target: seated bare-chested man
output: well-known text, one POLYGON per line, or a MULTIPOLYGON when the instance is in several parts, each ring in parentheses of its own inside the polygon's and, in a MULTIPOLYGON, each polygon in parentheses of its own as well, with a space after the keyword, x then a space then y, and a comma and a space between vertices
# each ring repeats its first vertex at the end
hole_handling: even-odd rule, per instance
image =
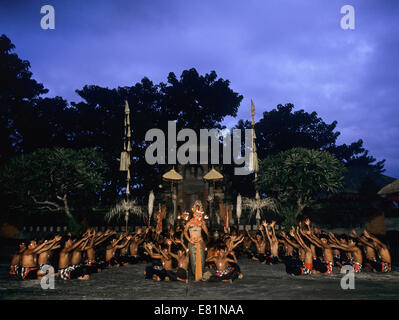
POLYGON ((11 260, 10 265, 10 269, 9 274, 12 275, 19 275, 21 270, 21 256, 24 251, 25 251, 26 247, 25 242, 21 242, 18 246, 18 248, 14 253, 11 260))
MULTIPOLYGON (((311 222, 310 218, 305 216, 303 220, 299 222, 299 227, 302 235, 302 231, 304 231, 304 230, 312 232, 311 222)), ((307 242, 308 246, 309 245, 312 252, 313 258, 313 264, 316 265, 320 265, 322 259, 318 259, 320 258, 317 256, 316 246, 311 242, 307 242)), ((314 227, 313 231, 315 235, 320 235, 320 230, 317 229, 317 227, 314 227)), ((334 256, 333 254, 333 258, 334 260, 334 256)))
POLYGON ((58 238, 55 238, 49 241, 44 241, 42 244, 38 245, 36 241, 32 240, 27 247, 22 253, 21 258, 21 277, 24 281, 24 279, 37 279, 37 272, 39 269, 37 263, 37 254, 39 254, 43 251, 48 250, 46 249, 54 243, 52 242, 56 242, 58 238))
POLYGON ((358 244, 362 247, 364 255, 363 263, 364 267, 364 269, 369 271, 373 271, 374 269, 373 265, 377 262, 377 254, 375 249, 370 240, 365 237, 364 235, 360 236, 359 236, 355 230, 351 230, 350 236, 355 238, 358 239, 358 244))
POLYGON ((134 235, 129 243, 128 247, 129 253, 129 260, 128 260, 130 264, 136 264, 140 262, 142 260, 139 253, 139 246, 144 242, 146 238, 149 233, 150 228, 146 228, 145 232, 143 233, 141 228, 139 229, 138 229, 135 235, 134 235))
MULTIPOLYGON (((292 228, 290 232, 290 236, 294 239, 299 246, 300 253, 301 259, 295 259, 293 258, 285 260, 286 268, 286 272, 290 274, 295 276, 300 275, 305 275, 313 273, 317 273, 317 271, 313 269, 313 256, 309 240, 302 238, 301 233, 302 231, 297 227, 296 229, 292 228)), ((281 236, 286 237, 285 233, 281 236)), ((290 243, 292 241, 287 239, 290 243)))
POLYGON ((247 255, 248 259, 252 259, 254 256, 254 254, 251 249, 252 244, 252 240, 246 235, 245 237, 244 235, 243 246, 243 253, 247 255))
POLYGON ((374 271, 377 272, 387 272, 391 271, 392 267, 391 256, 387 245, 385 244, 376 237, 367 232, 367 230, 364 230, 363 234, 366 238, 370 240, 374 248, 377 252, 379 257, 379 261, 376 262, 373 266, 374 271))
POLYGON ((329 274, 333 274, 333 268, 334 262, 331 243, 329 241, 329 237, 323 233, 317 236, 310 230, 304 230, 303 235, 312 243, 316 246, 322 249, 324 261, 322 261, 316 265, 314 265, 314 269, 320 273, 329 274))
POLYGON ((121 244, 119 247, 119 254, 117 257, 118 262, 123 266, 127 266, 129 263, 129 247, 132 240, 132 236, 129 236, 126 232, 124 235, 125 239, 122 246, 121 244))
POLYGON ((90 237, 90 235, 86 235, 86 236, 78 240, 71 237, 66 237, 62 239, 61 243, 62 248, 59 254, 58 275, 61 279, 66 280, 76 279, 81 280, 89 280, 89 274, 84 274, 82 269, 74 269, 71 263, 71 254, 73 250, 74 250, 90 237))
POLYGON ((237 264, 237 259, 234 257, 233 259, 227 258, 229 253, 226 247, 220 247, 216 252, 215 256, 209 258, 208 261, 213 261, 215 264, 217 269, 216 274, 211 276, 208 281, 213 282, 217 281, 228 282, 232 283, 232 281, 236 280, 239 276, 238 272, 235 268, 230 265, 231 262, 237 264))
POLYGON ((295 250, 293 246, 289 244, 287 240, 285 239, 286 235, 285 232, 281 231, 283 232, 280 232, 281 239, 280 237, 279 241, 282 245, 284 249, 284 261, 288 260, 286 259, 290 259, 293 257, 294 253, 295 250))
POLYGON ((85 253, 89 244, 95 236, 95 232, 94 230, 90 230, 84 234, 84 236, 88 237, 78 246, 72 251, 71 256, 71 264, 72 268, 76 271, 76 273, 80 272, 84 274, 84 275, 89 274, 90 274, 89 268, 86 267, 85 263, 82 263, 83 258, 83 254, 85 253))
POLYGON ((180 240, 176 240, 176 244, 180 245, 180 246, 177 250, 177 254, 172 253, 171 250, 171 240, 169 240, 168 243, 168 251, 169 255, 177 261, 177 267, 176 271, 168 270, 166 270, 166 271, 168 275, 171 280, 175 280, 183 282, 188 283, 188 273, 189 257, 189 253, 188 255, 189 249, 185 246, 184 242, 180 240))
POLYGON ((278 253, 279 247, 279 242, 276 236, 274 227, 275 225, 275 221, 273 221, 270 225, 265 222, 264 220, 263 224, 266 234, 268 240, 270 245, 270 256, 266 258, 266 263, 270 265, 279 263, 278 253), (271 229, 271 232, 269 232, 269 225, 271 229))
MULTIPOLYGON (((168 276, 166 271, 165 266, 170 270, 172 270, 172 259, 166 258, 161 254, 161 250, 165 250, 165 247, 161 248, 157 248, 153 243, 144 243, 144 248, 148 253, 151 258, 155 260, 151 266, 147 266, 144 273, 146 279, 151 279, 159 281, 164 280, 170 280, 169 276, 168 276), (157 250, 156 254, 153 250, 157 250)), ((169 252, 168 248, 166 248, 166 252, 169 252)))
POLYGON ((116 251, 121 248, 125 247, 130 240, 130 236, 126 237, 126 235, 122 234, 121 234, 118 239, 114 238, 110 242, 106 247, 106 262, 107 268, 118 267, 120 266, 121 262, 116 257, 116 251))
POLYGON ((88 273, 94 273, 101 272, 102 269, 106 267, 105 262, 103 261, 97 261, 96 252, 96 248, 102 244, 110 237, 117 232, 107 229, 104 233, 98 232, 94 230, 92 232, 92 236, 90 240, 86 246, 86 255, 87 259, 84 266, 88 273))
POLYGON ((266 256, 265 251, 266 253, 266 240, 264 237, 261 226, 260 225, 259 232, 262 234, 257 233, 255 238, 251 235, 249 231, 247 226, 246 225, 245 230, 246 231, 248 236, 255 245, 256 247, 257 252, 253 258, 252 256, 252 260, 259 261, 263 264, 267 263, 266 262, 266 256))
POLYGON ((38 255, 38 261, 39 269, 37 272, 37 278, 40 280, 47 274, 51 271, 50 267, 53 268, 49 263, 49 261, 53 251, 60 248, 61 246, 59 243, 60 239, 61 241, 61 236, 57 236, 53 242, 49 246, 45 246, 40 252, 38 255))
POLYGON ((332 247, 335 247, 345 251, 348 252, 352 253, 352 259, 348 260, 344 265, 351 265, 353 268, 354 272, 361 272, 362 270, 363 258, 362 251, 358 245, 358 239, 350 236, 347 244, 344 244, 337 239, 333 233, 329 233, 330 238, 332 247))
POLYGON ((238 279, 242 279, 243 275, 239 266, 237 258, 234 249, 244 241, 244 235, 242 234, 238 235, 235 233, 234 235, 230 236, 226 242, 226 247, 227 257, 231 257, 233 261, 237 261, 237 262, 232 262, 228 263, 234 268, 238 275, 238 279))

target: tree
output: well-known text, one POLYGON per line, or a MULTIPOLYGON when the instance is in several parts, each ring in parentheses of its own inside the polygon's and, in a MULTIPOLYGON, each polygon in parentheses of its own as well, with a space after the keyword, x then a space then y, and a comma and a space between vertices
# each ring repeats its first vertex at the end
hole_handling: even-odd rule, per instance
POLYGON ((259 174, 257 182, 260 192, 277 199, 283 208, 282 213, 287 216, 289 215, 287 208, 294 209, 293 218, 297 218, 305 208, 311 205, 317 197, 324 193, 332 194, 340 190, 343 186, 344 176, 346 170, 344 166, 339 160, 329 153, 325 151, 313 150, 302 148, 295 148, 281 152, 276 155, 269 156, 260 162, 259 174))
POLYGON ((338 122, 335 121, 330 124, 325 123, 322 119, 318 117, 316 112, 308 113, 303 110, 293 112, 294 104, 288 104, 284 105, 278 104, 277 108, 263 113, 263 118, 258 121, 255 125, 259 153, 259 157, 263 158, 268 155, 277 153, 297 147, 301 147, 311 149, 325 149, 334 145, 340 133, 334 131, 338 122))
POLYGON ((162 105, 165 109, 170 120, 177 120, 177 128, 190 128, 194 130, 217 128, 222 128, 221 123, 226 116, 236 117, 238 107, 244 97, 235 92, 229 87, 230 82, 221 78, 218 79, 215 71, 211 71, 210 73, 203 76, 199 75, 195 68, 187 70, 183 71, 179 80, 173 72, 169 73, 167 84, 161 83, 160 88, 162 95, 162 105))
POLYGON ((97 152, 92 149, 84 149, 78 150, 59 148, 54 149, 39 149, 32 153, 16 157, 10 160, 2 169, 0 175, 1 191, 5 199, 10 199, 8 203, 11 209, 19 209, 17 208, 42 210, 65 213, 68 218, 72 218, 72 208, 78 209, 80 201, 84 201, 85 207, 89 204, 94 205, 98 204, 95 196, 101 189, 103 183, 101 172, 105 168, 105 164, 97 152))
POLYGON ((2 146, 0 150, 0 162, 4 162, 21 150, 19 144, 21 136, 15 123, 15 118, 20 118, 25 115, 26 110, 32 108, 32 99, 36 99, 39 95, 49 92, 42 85, 34 80, 30 71, 30 63, 19 58, 17 54, 11 52, 16 48, 4 34, 0 36, 0 129, 0 145, 2 146))
POLYGON ((76 124, 73 130, 75 145, 79 147, 94 147, 101 151, 108 166, 104 176, 106 183, 101 197, 109 204, 113 204, 125 184, 124 176, 119 173, 119 158, 122 146, 124 100, 128 101, 131 112, 132 146, 132 193, 137 198, 146 197, 150 190, 158 191, 161 175, 167 169, 160 165, 148 165, 144 157, 146 148, 151 143, 144 140, 147 130, 157 127, 166 133, 168 121, 176 121, 178 130, 185 128, 191 128, 195 130, 202 128, 222 128, 221 122, 225 116, 235 116, 242 98, 239 94, 229 88, 229 81, 218 78, 216 72, 212 70, 209 74, 201 75, 194 69, 183 71, 179 80, 174 73, 170 73, 166 83, 155 84, 146 77, 133 86, 120 87, 112 89, 104 88, 97 86, 87 86, 76 92, 85 100, 77 104, 71 103, 76 115, 76 124))
MULTIPOLYGON (((328 124, 319 117, 316 112, 308 113, 303 110, 294 111, 294 105, 290 103, 285 105, 279 104, 274 110, 263 112, 263 117, 255 124, 255 128, 257 137, 258 157, 262 159, 269 155, 278 154, 279 152, 299 147, 310 149, 325 150, 331 153, 348 166, 354 165, 365 167, 371 167, 381 173, 383 170, 385 159, 376 163, 376 159, 369 155, 367 150, 363 146, 363 142, 361 139, 348 145, 347 144, 337 145, 336 142, 341 132, 336 131, 337 121, 328 124)), ((251 123, 240 120, 236 127, 242 129, 248 127, 251 123)))

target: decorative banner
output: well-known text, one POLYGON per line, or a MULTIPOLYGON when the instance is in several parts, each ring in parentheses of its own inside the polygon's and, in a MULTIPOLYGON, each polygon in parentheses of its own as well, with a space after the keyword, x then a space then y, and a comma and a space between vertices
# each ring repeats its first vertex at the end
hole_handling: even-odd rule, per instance
POLYGON ((238 223, 239 225, 240 223, 240 219, 242 211, 242 198, 240 194, 238 194, 237 199, 236 208, 236 212, 238 223))
POLYGON ((150 223, 151 217, 153 213, 153 209, 155 197, 153 192, 152 189, 149 195, 148 204, 148 217, 149 215, 148 222, 148 226, 150 223))

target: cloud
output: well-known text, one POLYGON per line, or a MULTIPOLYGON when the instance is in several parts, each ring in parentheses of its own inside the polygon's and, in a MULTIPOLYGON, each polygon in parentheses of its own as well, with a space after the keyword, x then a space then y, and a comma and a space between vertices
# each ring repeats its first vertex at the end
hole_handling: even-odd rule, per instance
MULTIPOLYGON (((391 1, 355 0, 351 1, 355 9, 356 30, 344 30, 340 29, 340 7, 348 3, 344 1, 302 1, 288 0, 248 1, 205 0, 196 2, 179 0, 157 1, 52 1, 56 12, 56 31, 40 30, 40 7, 46 1, 2 1, 0 13, 0 27, 12 40, 19 55, 31 62, 34 77, 50 89, 50 95, 60 95, 70 100, 79 99, 73 91, 88 83, 111 87, 132 85, 146 76, 155 82, 166 81, 167 74, 172 71, 179 75, 185 69, 195 67, 201 74, 215 69, 219 76, 230 81, 233 89, 243 95, 244 99, 238 113, 238 118, 250 119, 250 99, 255 100, 257 120, 264 111, 272 109, 279 103, 291 103, 310 112, 315 111, 327 122, 338 121, 339 141, 349 143, 361 138, 372 154, 379 159, 386 158, 387 174, 399 177, 399 165, 396 160, 399 156, 399 130, 396 121, 399 79, 397 60, 399 53, 399 26, 397 22, 399 2, 391 1)), ((225 122, 228 127, 235 125, 238 119, 227 118, 225 122)))

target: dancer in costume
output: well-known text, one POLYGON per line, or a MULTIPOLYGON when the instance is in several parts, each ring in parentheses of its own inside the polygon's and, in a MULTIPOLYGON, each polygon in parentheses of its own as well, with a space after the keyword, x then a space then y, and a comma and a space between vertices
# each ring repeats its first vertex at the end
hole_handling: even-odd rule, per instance
POLYGON ((204 214, 202 206, 201 201, 197 200, 194 204, 192 209, 193 213, 193 218, 186 223, 184 230, 184 235, 189 242, 190 262, 192 271, 195 277, 195 281, 201 280, 205 264, 205 244, 201 234, 203 230, 209 239, 209 234, 204 220, 203 219, 203 214, 204 214))

